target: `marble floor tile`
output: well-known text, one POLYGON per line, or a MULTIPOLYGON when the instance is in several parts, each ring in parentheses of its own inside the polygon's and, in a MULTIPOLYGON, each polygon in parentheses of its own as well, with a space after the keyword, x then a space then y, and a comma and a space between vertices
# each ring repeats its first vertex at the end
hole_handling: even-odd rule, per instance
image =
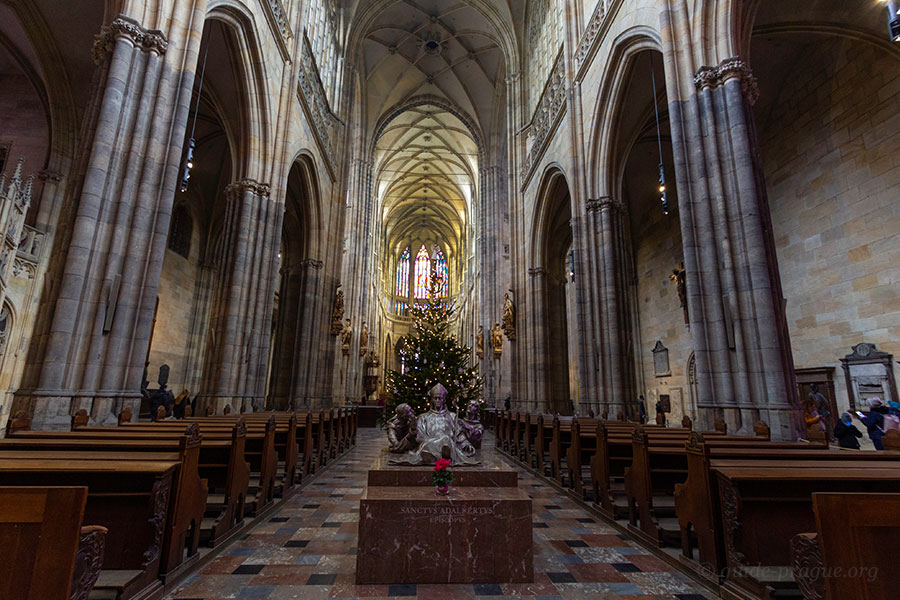
POLYGON ((355 585, 355 572, 359 502, 366 485, 368 469, 384 445, 383 433, 373 429, 360 429, 357 447, 329 466, 313 481, 246 534, 220 551, 218 556, 181 584, 166 600, 243 598, 247 600, 387 599, 414 598, 421 600, 472 600, 498 598, 521 598, 531 600, 678 600, 682 598, 714 598, 671 567, 639 546, 529 472, 520 469, 519 485, 533 497, 533 522, 535 579, 533 583, 488 585, 355 585))

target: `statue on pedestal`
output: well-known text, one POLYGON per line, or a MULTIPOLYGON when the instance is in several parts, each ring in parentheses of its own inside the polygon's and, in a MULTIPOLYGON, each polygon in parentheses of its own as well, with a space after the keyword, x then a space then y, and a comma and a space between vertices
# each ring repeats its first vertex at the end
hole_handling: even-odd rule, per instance
POLYGON ((479 324, 478 332, 476 336, 476 355, 479 359, 483 358, 484 352, 484 337, 483 326, 479 324))
POLYGON ((343 328, 340 333, 342 341, 341 347, 343 355, 349 355, 350 351, 350 346, 352 338, 351 320, 346 318, 345 324, 343 328))
POLYGON ((505 335, 510 341, 514 341, 516 338, 515 308, 508 292, 504 297, 504 307, 502 321, 502 328, 505 335))
POLYGON ((503 333, 498 322, 492 326, 490 333, 491 344, 495 358, 499 359, 502 353, 503 337, 503 333))
POLYGON ((411 407, 408 404, 404 403, 397 406, 395 415, 387 423, 387 433, 389 441, 389 451, 392 453, 405 453, 415 450, 418 444, 417 439, 417 426, 416 417, 411 407))
POLYGON ((360 334, 360 342, 359 355, 364 357, 367 353, 368 349, 368 329, 366 324, 364 321, 360 334))
POLYGON ((480 420, 480 412, 481 408, 478 400, 471 400, 466 408, 465 416, 459 419, 460 431, 458 442, 464 446, 469 445, 475 450, 480 449, 483 437, 484 428, 480 420))
POLYGON ((418 416, 416 425, 418 448, 391 460, 392 464, 431 465, 439 458, 449 459, 452 465, 474 465, 480 462, 474 459, 475 449, 468 444, 463 445, 459 443, 460 428, 456 413, 449 412, 446 404, 447 390, 443 385, 437 384, 429 392, 432 407, 429 411, 418 416))
POLYGON ((344 313, 344 295, 343 290, 339 288, 336 293, 333 309, 332 317, 331 334, 336 336, 342 333, 342 321, 344 313))
POLYGON ((686 279, 686 271, 682 262, 679 267, 674 269, 669 278, 676 287, 676 291, 679 299, 680 307, 683 309, 684 323, 689 325, 689 317, 687 300, 686 279))

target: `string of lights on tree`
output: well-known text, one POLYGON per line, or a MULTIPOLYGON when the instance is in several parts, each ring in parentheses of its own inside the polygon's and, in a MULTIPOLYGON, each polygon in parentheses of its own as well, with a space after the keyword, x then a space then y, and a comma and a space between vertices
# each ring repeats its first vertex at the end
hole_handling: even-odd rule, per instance
POLYGON ((403 367, 401 371, 392 370, 387 377, 387 389, 391 395, 386 402, 386 416, 393 416, 397 404, 408 403, 417 414, 427 411, 429 407, 427 393, 436 383, 441 383, 448 391, 448 408, 454 412, 462 411, 471 400, 481 401, 482 380, 478 373, 478 366, 469 366, 472 354, 471 348, 459 342, 450 332, 454 309, 451 303, 445 302, 443 292, 446 288, 446 277, 438 267, 437 251, 431 258, 431 270, 425 302, 418 303, 410 310, 414 320, 412 331, 401 346, 400 356, 403 367))

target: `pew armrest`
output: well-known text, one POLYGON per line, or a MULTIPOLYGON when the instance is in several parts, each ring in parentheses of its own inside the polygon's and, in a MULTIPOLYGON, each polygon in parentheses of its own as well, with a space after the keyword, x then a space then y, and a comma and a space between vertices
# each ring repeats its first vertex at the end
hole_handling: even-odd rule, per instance
POLYGON ((81 529, 78 549, 72 579, 70 600, 86 600, 99 578, 103 563, 105 543, 107 528, 98 526, 86 526, 81 529))
POLYGON ((824 600, 826 596, 825 587, 824 571, 821 550, 818 543, 818 535, 814 533, 802 533, 794 536, 791 541, 791 565, 793 573, 805 600, 824 600))

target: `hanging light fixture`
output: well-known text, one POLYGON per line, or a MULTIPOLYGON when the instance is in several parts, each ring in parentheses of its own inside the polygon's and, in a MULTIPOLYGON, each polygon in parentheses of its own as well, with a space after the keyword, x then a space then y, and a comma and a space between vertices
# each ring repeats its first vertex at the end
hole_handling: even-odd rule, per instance
POLYGON ((183 174, 180 186, 180 191, 184 194, 188 189, 192 169, 194 165, 194 151, 196 147, 196 143, 194 137, 199 109, 200 97, 202 90, 208 53, 209 45, 207 44, 202 65, 200 78, 190 138, 189 139, 188 146, 183 165, 183 174))
POLYGON ((659 174, 658 178, 659 188, 658 187, 662 211, 664 215, 669 215, 669 207, 667 198, 665 174, 663 159, 661 140, 661 130, 657 99, 657 91, 655 79, 655 71, 653 67, 652 57, 650 58, 651 66, 651 74, 653 93, 653 102, 655 114, 657 135, 659 159, 659 174))
POLYGON ((900 7, 896 1, 897 0, 887 0, 886 2, 889 14, 889 29, 891 40, 895 42, 900 42, 900 7))

